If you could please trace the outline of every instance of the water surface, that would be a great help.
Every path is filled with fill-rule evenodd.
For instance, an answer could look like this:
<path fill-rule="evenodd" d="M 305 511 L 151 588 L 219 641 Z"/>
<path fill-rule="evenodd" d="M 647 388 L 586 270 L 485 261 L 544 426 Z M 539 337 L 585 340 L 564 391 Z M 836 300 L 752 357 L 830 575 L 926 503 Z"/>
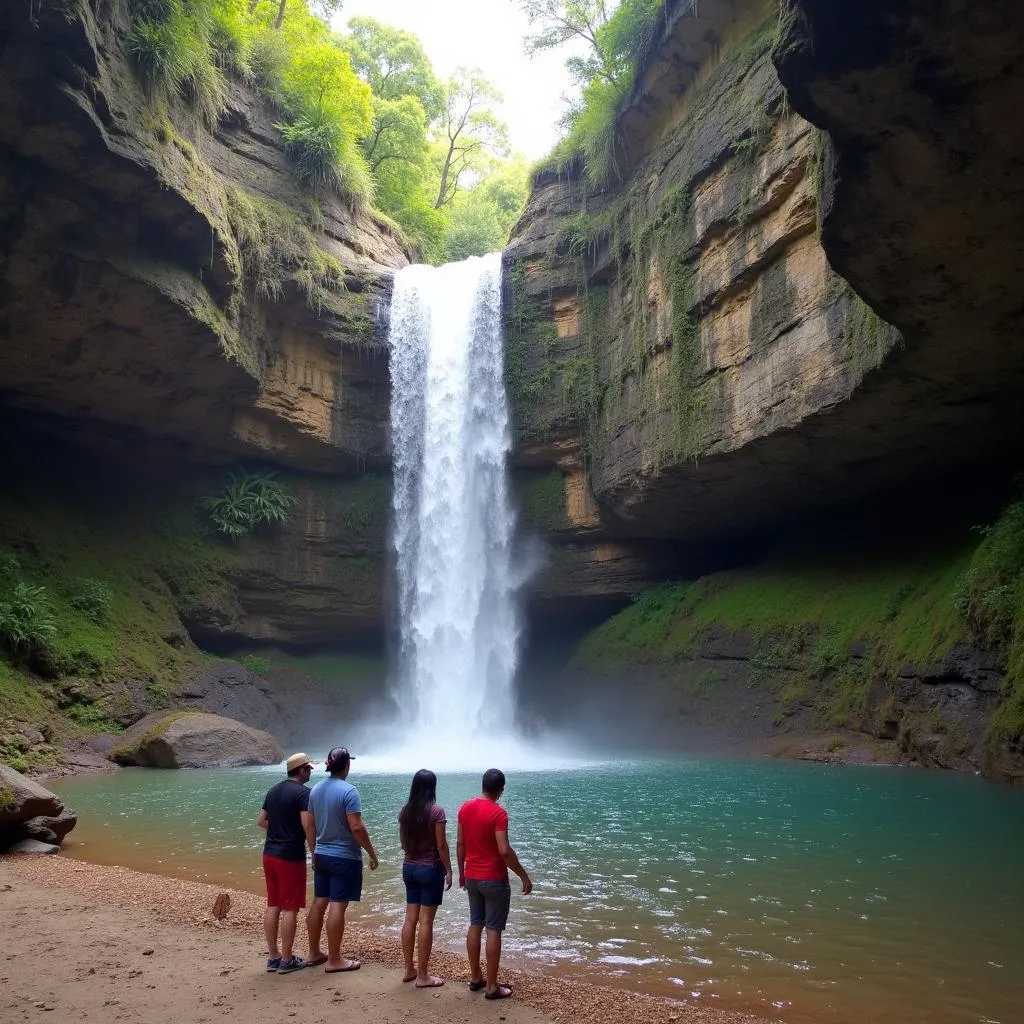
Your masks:
<path fill-rule="evenodd" d="M 560 771 L 510 773 L 506 797 L 513 843 L 536 883 L 531 897 L 515 896 L 505 945 L 510 957 L 538 969 L 600 976 L 610 982 L 682 999 L 746 1008 L 792 1024 L 887 1021 L 902 1024 L 1010 1024 L 1024 1019 L 1024 875 L 1024 793 L 955 774 L 751 761 L 694 760 L 671 763 L 636 762 Z M 70 855 L 262 892 L 256 813 L 275 771 L 166 772 L 135 770 L 53 783 L 83 817 L 67 844 Z M 395 816 L 407 792 L 408 776 L 360 774 L 351 776 L 362 792 L 365 816 L 382 861 L 380 870 L 368 876 L 359 918 L 396 932 L 404 910 Z M 438 944 L 459 949 L 465 929 L 466 897 L 453 889 L 437 917 Z M 438 794 L 453 820 L 460 801 L 477 793 L 477 775 L 441 775 Z"/>

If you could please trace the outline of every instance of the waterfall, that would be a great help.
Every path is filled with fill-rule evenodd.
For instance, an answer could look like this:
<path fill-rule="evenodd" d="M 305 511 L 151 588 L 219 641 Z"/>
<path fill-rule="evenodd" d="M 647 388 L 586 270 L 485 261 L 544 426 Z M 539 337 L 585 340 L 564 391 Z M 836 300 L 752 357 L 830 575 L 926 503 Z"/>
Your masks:
<path fill-rule="evenodd" d="M 516 520 L 509 499 L 506 463 L 510 447 L 509 415 L 504 383 L 501 323 L 501 257 L 498 253 L 440 267 L 415 265 L 396 272 L 390 316 L 391 434 L 394 467 L 393 534 L 400 633 L 397 690 L 407 741 L 421 735 L 433 751 L 447 757 L 513 739 L 513 685 L 520 627 L 516 599 L 518 577 L 511 554 Z"/>

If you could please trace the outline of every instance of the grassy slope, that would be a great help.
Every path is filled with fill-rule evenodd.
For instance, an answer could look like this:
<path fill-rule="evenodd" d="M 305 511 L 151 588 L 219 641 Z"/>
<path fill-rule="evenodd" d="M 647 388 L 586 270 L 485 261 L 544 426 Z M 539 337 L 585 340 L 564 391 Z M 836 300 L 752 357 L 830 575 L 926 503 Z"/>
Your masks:
<path fill-rule="evenodd" d="M 586 636 L 574 656 L 574 667 L 605 675 L 633 662 L 669 666 L 699 655 L 699 640 L 712 625 L 749 634 L 755 639 L 751 668 L 770 678 L 796 666 L 805 682 L 790 682 L 782 703 L 801 695 L 807 686 L 820 686 L 819 707 L 826 724 L 854 724 L 868 712 L 872 678 L 891 678 L 907 662 L 924 667 L 939 662 L 956 642 L 986 643 L 1004 651 L 1006 667 L 1001 702 L 990 722 L 991 739 L 1013 740 L 1024 736 L 1024 501 L 1009 505 L 997 522 L 977 536 L 949 545 L 869 558 L 857 552 L 805 561 L 779 558 L 757 566 L 715 574 L 696 581 L 668 584 L 649 592 Z M 863 658 L 851 659 L 849 650 L 855 642 L 863 646 Z"/>

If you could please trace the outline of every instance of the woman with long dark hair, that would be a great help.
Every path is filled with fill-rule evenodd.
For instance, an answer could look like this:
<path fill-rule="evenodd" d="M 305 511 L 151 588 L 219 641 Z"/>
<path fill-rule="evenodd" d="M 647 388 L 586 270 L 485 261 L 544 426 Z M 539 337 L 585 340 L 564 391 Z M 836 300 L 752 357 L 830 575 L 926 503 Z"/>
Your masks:
<path fill-rule="evenodd" d="M 406 915 L 402 930 L 402 944 L 405 966 L 404 982 L 415 982 L 416 987 L 437 987 L 443 985 L 443 980 L 427 972 L 432 947 L 434 918 L 444 892 L 452 886 L 452 868 L 446 836 L 446 815 L 443 807 L 436 803 L 436 774 L 423 768 L 414 775 L 408 799 L 398 815 L 401 844 L 404 851 L 403 874 L 407 898 Z M 414 952 L 418 941 L 418 956 L 414 965 Z"/>

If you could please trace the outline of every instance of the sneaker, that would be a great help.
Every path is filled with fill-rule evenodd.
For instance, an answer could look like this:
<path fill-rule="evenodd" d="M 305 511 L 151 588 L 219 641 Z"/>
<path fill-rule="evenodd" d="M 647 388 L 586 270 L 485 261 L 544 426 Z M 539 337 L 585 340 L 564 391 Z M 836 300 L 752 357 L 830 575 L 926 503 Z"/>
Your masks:
<path fill-rule="evenodd" d="M 285 974 L 304 969 L 310 966 L 309 962 L 297 956 L 294 955 L 286 960 L 282 960 L 276 971 L 280 974 Z"/>
<path fill-rule="evenodd" d="M 267 972 L 270 973 L 276 972 L 279 968 L 281 964 L 281 958 L 269 958 L 267 962 Z"/>

